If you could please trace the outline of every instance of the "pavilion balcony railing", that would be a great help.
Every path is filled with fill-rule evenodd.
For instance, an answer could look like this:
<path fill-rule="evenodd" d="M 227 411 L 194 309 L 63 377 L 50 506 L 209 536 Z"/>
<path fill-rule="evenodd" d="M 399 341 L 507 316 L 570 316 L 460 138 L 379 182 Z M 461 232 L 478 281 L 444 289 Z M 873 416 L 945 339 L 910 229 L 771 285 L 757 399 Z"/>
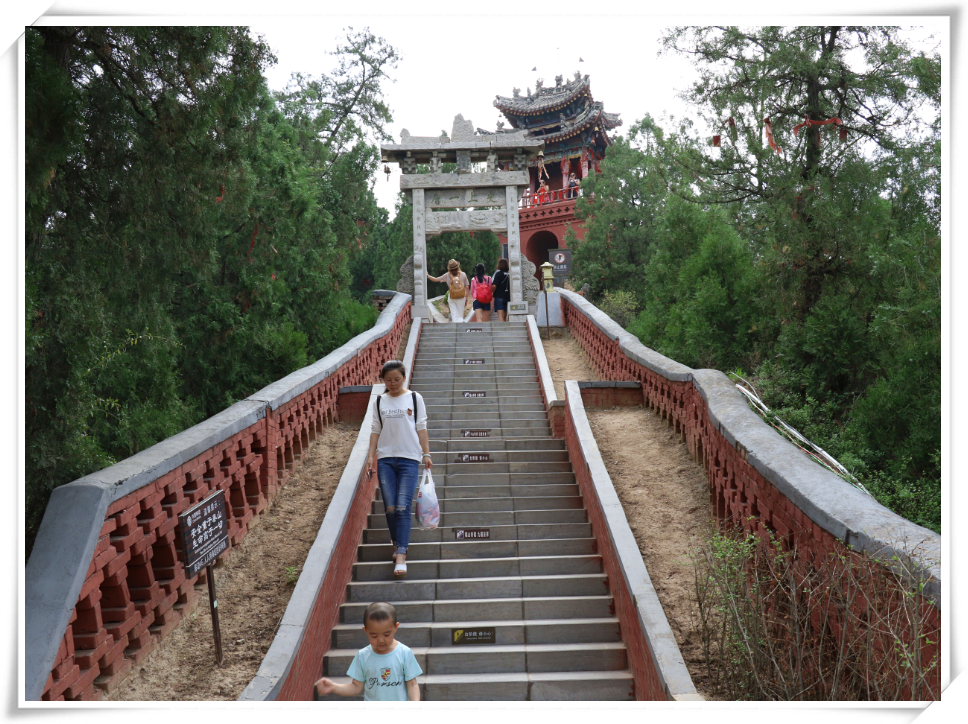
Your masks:
<path fill-rule="evenodd" d="M 544 192 L 527 190 L 519 201 L 519 208 L 523 209 L 537 206 L 555 204 L 562 202 L 572 201 L 582 195 L 580 187 L 550 190 Z"/>

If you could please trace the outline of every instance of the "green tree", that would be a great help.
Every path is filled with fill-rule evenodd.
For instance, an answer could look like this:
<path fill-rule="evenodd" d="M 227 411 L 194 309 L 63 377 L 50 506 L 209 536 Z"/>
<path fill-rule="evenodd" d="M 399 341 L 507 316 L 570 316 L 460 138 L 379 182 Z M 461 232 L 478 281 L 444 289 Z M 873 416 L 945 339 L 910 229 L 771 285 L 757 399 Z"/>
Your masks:
<path fill-rule="evenodd" d="M 381 220 L 372 193 L 372 174 L 378 156 L 368 134 L 379 133 L 390 116 L 378 90 L 397 54 L 367 31 L 352 34 L 337 52 L 338 69 L 321 81 L 296 81 L 276 99 L 267 89 L 262 70 L 274 59 L 268 47 L 244 28 L 41 28 L 27 29 L 27 377 L 27 522 L 30 541 L 52 488 L 97 469 L 183 429 L 319 357 L 372 324 L 376 311 L 351 299 L 349 266 L 363 243 L 362 231 Z M 319 108 L 329 91 L 332 109 Z"/>

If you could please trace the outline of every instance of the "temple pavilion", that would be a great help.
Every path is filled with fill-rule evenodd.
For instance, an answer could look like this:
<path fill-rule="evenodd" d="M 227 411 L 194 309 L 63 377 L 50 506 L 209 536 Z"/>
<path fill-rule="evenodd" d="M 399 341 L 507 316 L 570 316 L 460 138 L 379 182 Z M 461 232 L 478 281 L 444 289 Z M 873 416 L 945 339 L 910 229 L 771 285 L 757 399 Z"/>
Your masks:
<path fill-rule="evenodd" d="M 623 124 L 618 114 L 605 112 L 603 103 L 593 99 L 589 76 L 576 72 L 572 79 L 566 80 L 561 76 L 556 77 L 554 86 L 545 87 L 542 80 L 537 80 L 534 94 L 529 87 L 524 95 L 516 87 L 511 97 L 497 96 L 492 105 L 499 109 L 514 130 L 526 130 L 528 136 L 545 141 L 544 153 L 529 163 L 530 187 L 520 201 L 519 214 L 522 253 L 537 266 L 548 260 L 548 249 L 565 248 L 564 237 L 568 227 L 573 226 L 579 238 L 583 237 L 584 228 L 574 217 L 575 199 L 582 191 L 569 189 L 568 177 L 573 172 L 579 181 L 591 173 L 600 171 L 600 164 L 611 141 L 607 132 Z M 541 180 L 546 182 L 547 192 L 540 190 Z M 497 133 L 504 132 L 503 122 L 499 122 Z"/>

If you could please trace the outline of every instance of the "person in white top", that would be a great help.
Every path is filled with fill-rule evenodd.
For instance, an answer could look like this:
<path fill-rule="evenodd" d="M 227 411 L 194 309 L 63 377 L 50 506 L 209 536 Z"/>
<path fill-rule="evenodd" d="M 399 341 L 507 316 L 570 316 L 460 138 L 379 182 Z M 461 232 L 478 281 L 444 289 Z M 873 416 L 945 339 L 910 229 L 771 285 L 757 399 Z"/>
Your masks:
<path fill-rule="evenodd" d="M 388 526 L 393 546 L 394 576 L 402 579 L 407 573 L 406 558 L 411 532 L 411 506 L 418 482 L 419 465 L 421 460 L 427 470 L 433 466 L 429 448 L 426 406 L 422 396 L 406 389 L 406 369 L 402 362 L 393 360 L 384 363 L 380 376 L 386 387 L 386 393 L 377 397 L 373 419 L 367 463 L 368 477 L 377 474 L 383 498 Z"/>
<path fill-rule="evenodd" d="M 429 280 L 448 284 L 450 316 L 452 322 L 462 322 L 464 318 L 464 311 L 468 297 L 469 283 L 466 275 L 460 268 L 460 263 L 452 258 L 448 263 L 448 272 L 438 277 L 427 275 Z"/>

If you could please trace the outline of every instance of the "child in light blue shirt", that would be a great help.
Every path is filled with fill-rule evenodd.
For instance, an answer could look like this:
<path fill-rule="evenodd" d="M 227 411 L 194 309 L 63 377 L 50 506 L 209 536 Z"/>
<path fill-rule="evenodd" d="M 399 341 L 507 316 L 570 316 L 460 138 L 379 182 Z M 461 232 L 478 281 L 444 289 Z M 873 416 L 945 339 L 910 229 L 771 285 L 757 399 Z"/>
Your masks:
<path fill-rule="evenodd" d="M 423 673 L 410 648 L 394 638 L 398 625 L 395 609 L 390 603 L 380 602 L 369 605 L 364 613 L 364 627 L 371 644 L 357 652 L 347 672 L 353 681 L 347 684 L 337 684 L 325 677 L 315 683 L 320 696 L 332 693 L 343 696 L 357 696 L 363 692 L 364 701 L 420 701 L 420 695 L 416 677 Z"/>

